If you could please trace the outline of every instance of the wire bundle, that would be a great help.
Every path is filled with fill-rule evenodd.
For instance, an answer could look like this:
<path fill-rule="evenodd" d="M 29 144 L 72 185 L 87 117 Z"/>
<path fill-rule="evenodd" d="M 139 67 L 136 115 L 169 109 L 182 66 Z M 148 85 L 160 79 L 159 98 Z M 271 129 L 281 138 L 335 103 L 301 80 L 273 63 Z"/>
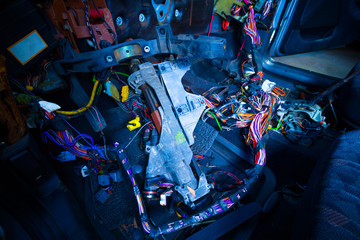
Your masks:
<path fill-rule="evenodd" d="M 47 130 L 49 131 L 44 131 L 42 134 L 43 141 L 47 144 L 47 139 L 49 139 L 59 146 L 79 157 L 87 160 L 91 160 L 91 159 L 87 152 L 88 149 L 92 149 L 95 147 L 94 144 L 93 140 L 90 136 L 86 134 L 82 134 L 77 136 L 73 138 L 70 133 L 66 130 L 62 132 L 55 132 L 52 130 Z M 92 146 L 88 147 L 81 145 L 78 141 L 81 139 L 87 139 L 91 141 L 92 145 Z"/>
<path fill-rule="evenodd" d="M 249 127 L 249 132 L 247 136 L 246 143 L 252 147 L 255 151 L 255 164 L 259 164 L 264 165 L 266 161 L 265 150 L 261 144 L 262 137 L 265 134 L 269 127 L 271 120 L 275 114 L 276 107 L 279 102 L 279 96 L 283 95 L 282 91 L 279 87 L 269 92 L 265 92 L 259 87 L 257 82 L 250 81 L 242 83 L 241 90 L 234 95 L 226 97 L 222 102 L 211 103 L 214 107 L 206 110 L 205 113 L 217 120 L 218 119 L 230 129 L 234 127 L 241 128 Z M 251 89 L 257 89 L 256 91 Z"/>
<path fill-rule="evenodd" d="M 244 26 L 243 30 L 244 29 L 245 34 L 249 36 L 251 40 L 252 44 L 261 44 L 260 36 L 259 36 L 256 25 L 255 16 L 253 6 L 249 6 L 249 15 L 245 22 Z"/>
<path fill-rule="evenodd" d="M 272 3 L 272 0 L 268 0 L 265 4 L 262 16 L 263 21 L 266 17 L 267 17 L 270 11 Z"/>
<path fill-rule="evenodd" d="M 240 13 L 241 7 L 239 5 L 235 4 L 234 3 L 230 11 L 230 13 L 234 16 L 238 16 Z"/>
<path fill-rule="evenodd" d="M 299 144 L 307 146 L 312 144 L 312 143 L 319 135 L 326 125 L 323 121 L 317 122 L 313 120 L 309 117 L 308 113 L 299 111 L 289 111 L 282 120 L 281 131 L 282 134 L 293 143 Z"/>
<path fill-rule="evenodd" d="M 59 146 L 63 148 L 73 154 L 81 158 L 88 160 L 92 160 L 94 158 L 89 155 L 89 150 L 93 150 L 96 154 L 97 158 L 101 158 L 105 159 L 103 152 L 103 148 L 95 145 L 93 139 L 90 135 L 86 134 L 81 134 L 77 131 L 78 135 L 74 138 L 71 133 L 67 130 L 54 132 L 56 131 L 50 130 L 52 129 L 42 132 L 42 138 L 45 143 L 47 143 L 47 139 L 49 139 Z M 56 114 L 45 111 L 45 115 L 47 119 L 53 119 Z M 88 146 L 83 145 L 79 141 L 82 139 L 86 142 Z M 75 130 L 66 120 L 63 120 L 68 124 Z"/>
<path fill-rule="evenodd" d="M 263 132 L 261 128 L 263 116 L 265 114 L 262 112 L 258 113 L 255 118 L 252 122 L 251 121 L 249 134 L 252 141 L 252 145 L 255 150 L 258 146 L 258 145 L 262 139 L 263 135 Z M 263 144 L 261 144 L 255 154 L 255 164 L 264 165 L 265 165 L 266 161 L 266 155 L 265 148 Z"/>
<path fill-rule="evenodd" d="M 131 168 L 131 165 L 128 159 L 124 150 L 125 149 L 118 150 L 119 158 L 126 172 L 129 177 L 132 184 L 133 189 L 138 205 L 139 213 L 142 223 L 143 228 L 146 233 L 150 234 L 153 229 L 153 228 L 149 223 L 149 218 L 148 218 L 140 192 L 138 185 L 136 184 L 135 177 Z"/>
<path fill-rule="evenodd" d="M 249 127 L 247 143 L 252 146 L 255 155 L 254 160 L 255 165 L 253 169 L 247 171 L 247 178 L 241 181 L 233 174 L 226 174 L 230 177 L 236 180 L 236 184 L 239 189 L 234 193 L 217 201 L 205 209 L 191 216 L 157 227 L 151 223 L 147 215 L 141 195 L 129 162 L 125 153 L 126 146 L 118 152 L 119 158 L 132 183 L 134 193 L 138 203 L 139 212 L 141 219 L 144 231 L 152 237 L 156 237 L 160 235 L 167 234 L 182 229 L 186 227 L 195 225 L 207 219 L 227 211 L 240 201 L 247 193 L 260 176 L 262 169 L 266 162 L 266 154 L 265 147 L 262 141 L 264 135 L 269 128 L 270 122 L 275 113 L 276 107 L 282 92 L 278 90 L 268 92 L 264 92 L 259 85 L 260 81 L 250 81 L 242 85 L 241 90 L 234 95 L 225 97 L 223 94 L 211 94 L 208 99 L 204 98 L 208 108 L 204 112 L 202 118 L 206 115 L 214 118 L 217 122 L 221 131 L 221 126 L 218 120 L 218 117 L 223 124 L 242 128 Z M 157 182 L 152 183 L 161 188 L 173 187 L 172 183 Z M 143 193 L 153 196 L 157 192 L 148 191 Z M 203 159 L 203 156 L 196 155 L 195 159 Z"/>
<path fill-rule="evenodd" d="M 266 129 L 265 123 L 268 122 L 270 115 L 272 115 L 275 106 L 278 101 L 278 94 L 275 93 L 275 91 L 269 93 L 260 91 L 259 95 L 253 95 L 249 96 L 249 97 L 245 95 L 246 91 L 242 87 L 242 90 L 232 96 L 227 97 L 225 100 L 220 103 L 212 103 L 211 101 L 209 105 L 213 105 L 215 107 L 210 108 L 221 121 L 222 123 L 227 124 L 230 128 L 234 127 L 241 128 L 248 127 L 255 117 L 257 113 L 261 111 L 265 111 L 263 118 L 267 119 L 262 125 L 262 132 Z"/>

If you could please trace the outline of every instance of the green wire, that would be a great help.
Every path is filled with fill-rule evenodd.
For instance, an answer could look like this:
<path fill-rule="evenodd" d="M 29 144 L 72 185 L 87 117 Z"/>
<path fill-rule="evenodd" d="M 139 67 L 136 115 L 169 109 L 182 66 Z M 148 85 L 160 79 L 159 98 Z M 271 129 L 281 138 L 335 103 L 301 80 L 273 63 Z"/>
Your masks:
<path fill-rule="evenodd" d="M 210 111 L 210 109 L 206 112 L 209 113 L 215 118 L 215 119 L 217 123 L 220 130 L 221 132 L 222 130 L 222 128 L 215 114 L 214 114 L 208 111 Z"/>
<path fill-rule="evenodd" d="M 194 222 L 193 226 L 204 224 L 212 223 L 216 221 L 217 220 L 210 220 L 208 221 L 201 222 L 195 223 Z"/>
<path fill-rule="evenodd" d="M 115 73 L 121 75 L 128 77 L 129 77 L 129 75 L 121 72 L 112 72 L 114 75 Z"/>
<path fill-rule="evenodd" d="M 281 123 L 280 120 L 277 119 L 278 123 L 277 127 L 275 128 L 270 128 L 270 130 L 277 130 L 281 127 Z"/>
<path fill-rule="evenodd" d="M 96 95 L 99 95 L 101 93 L 101 89 L 102 89 L 101 85 L 100 85 L 97 90 Z"/>

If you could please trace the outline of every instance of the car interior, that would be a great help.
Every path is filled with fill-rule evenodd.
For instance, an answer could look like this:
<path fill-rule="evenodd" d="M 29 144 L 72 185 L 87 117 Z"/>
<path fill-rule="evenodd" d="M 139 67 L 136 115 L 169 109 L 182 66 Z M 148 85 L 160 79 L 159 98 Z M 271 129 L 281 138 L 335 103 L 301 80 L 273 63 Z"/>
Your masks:
<path fill-rule="evenodd" d="M 208 239 L 360 239 L 360 0 L 354 0 L 140 0 L 0 0 L 1 37 L 0 42 L 0 228 L 0 239 L 67 239 L 71 240 L 120 239 L 140 240 L 145 239 Z"/>

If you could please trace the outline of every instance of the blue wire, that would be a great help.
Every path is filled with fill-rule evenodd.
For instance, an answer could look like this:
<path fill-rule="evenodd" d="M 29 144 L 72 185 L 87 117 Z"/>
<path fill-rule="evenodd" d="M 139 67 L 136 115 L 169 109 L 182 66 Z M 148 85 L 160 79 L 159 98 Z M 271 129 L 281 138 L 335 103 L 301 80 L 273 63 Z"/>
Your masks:
<path fill-rule="evenodd" d="M 77 143 L 79 137 L 83 139 L 90 147 L 89 149 L 93 149 L 97 151 L 100 155 L 102 158 L 106 158 L 105 157 L 102 152 L 101 147 L 95 145 L 93 140 L 90 136 L 86 134 L 82 134 L 75 129 L 68 121 L 65 120 L 67 119 L 63 119 L 77 134 L 78 132 L 78 136 L 73 140 L 76 140 Z M 92 143 L 92 144 L 87 141 L 86 138 L 89 138 Z M 105 145 L 104 147 L 106 147 Z"/>
<path fill-rule="evenodd" d="M 56 140 L 55 139 L 50 133 L 45 131 L 45 132 L 42 133 L 42 137 L 44 142 L 47 143 L 47 141 L 46 137 L 53 141 L 54 143 L 61 147 L 62 147 L 66 146 L 60 143 Z"/>
<path fill-rule="evenodd" d="M 35 96 L 36 95 L 32 93 L 22 86 L 19 82 L 9 75 L 7 76 L 10 77 L 18 86 L 19 87 L 24 91 L 31 95 Z"/>
<path fill-rule="evenodd" d="M 81 138 L 85 140 L 85 138 L 89 139 L 91 142 L 91 146 L 94 146 L 95 145 L 93 140 L 92 137 L 91 137 L 87 134 L 80 134 L 72 141 L 77 142 L 79 141 L 79 138 Z"/>
<path fill-rule="evenodd" d="M 77 134 L 78 132 L 78 136 L 75 137 L 72 142 L 67 142 L 66 138 L 65 140 L 65 144 L 62 144 L 57 141 L 49 132 L 44 132 L 43 134 L 43 138 L 46 143 L 46 140 L 44 136 L 44 135 L 50 139 L 58 145 L 65 148 L 76 155 L 85 156 L 87 156 L 87 154 L 82 153 L 76 150 L 73 146 L 74 146 L 77 141 L 78 143 L 79 138 L 82 138 L 89 146 L 90 147 L 83 146 L 83 147 L 85 150 L 90 149 L 96 150 L 102 158 L 105 158 L 104 153 L 103 155 L 102 148 L 100 147 L 95 145 L 93 140 L 92 137 L 86 134 L 82 134 L 73 127 L 69 122 L 64 119 L 63 119 Z M 90 144 L 87 140 L 88 138 L 91 142 Z M 55 136 L 57 136 L 56 133 Z"/>
<path fill-rule="evenodd" d="M 88 156 L 88 155 L 79 151 L 73 147 L 75 143 L 76 142 L 71 142 L 65 137 L 64 136 L 65 144 L 63 144 L 59 142 L 54 137 L 54 136 L 60 140 L 62 141 L 62 139 L 59 139 L 59 138 L 53 130 L 49 130 L 42 133 L 42 136 L 45 143 L 47 142 L 46 137 L 53 141 L 55 144 L 76 155 L 81 156 Z"/>
<path fill-rule="evenodd" d="M 78 131 L 65 119 L 63 119 L 73 130 L 81 136 L 83 135 Z M 93 144 L 90 144 L 83 136 L 82 138 L 89 146 L 93 147 Z M 93 143 L 93 140 L 92 141 Z"/>

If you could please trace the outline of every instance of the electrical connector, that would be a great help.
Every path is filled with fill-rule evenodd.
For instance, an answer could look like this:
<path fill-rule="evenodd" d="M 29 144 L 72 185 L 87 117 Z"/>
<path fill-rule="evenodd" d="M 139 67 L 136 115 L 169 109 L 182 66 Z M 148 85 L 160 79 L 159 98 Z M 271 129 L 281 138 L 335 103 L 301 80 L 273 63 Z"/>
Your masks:
<path fill-rule="evenodd" d="M 106 187 L 110 185 L 110 177 L 108 175 L 102 174 L 100 175 L 98 175 L 98 184 L 103 187 Z"/>
<path fill-rule="evenodd" d="M 129 92 L 129 86 L 123 86 L 121 90 L 121 101 L 124 102 L 128 100 Z"/>
<path fill-rule="evenodd" d="M 120 170 L 117 170 L 109 173 L 110 177 L 113 181 L 114 182 L 121 182 L 123 179 L 121 175 Z"/>

